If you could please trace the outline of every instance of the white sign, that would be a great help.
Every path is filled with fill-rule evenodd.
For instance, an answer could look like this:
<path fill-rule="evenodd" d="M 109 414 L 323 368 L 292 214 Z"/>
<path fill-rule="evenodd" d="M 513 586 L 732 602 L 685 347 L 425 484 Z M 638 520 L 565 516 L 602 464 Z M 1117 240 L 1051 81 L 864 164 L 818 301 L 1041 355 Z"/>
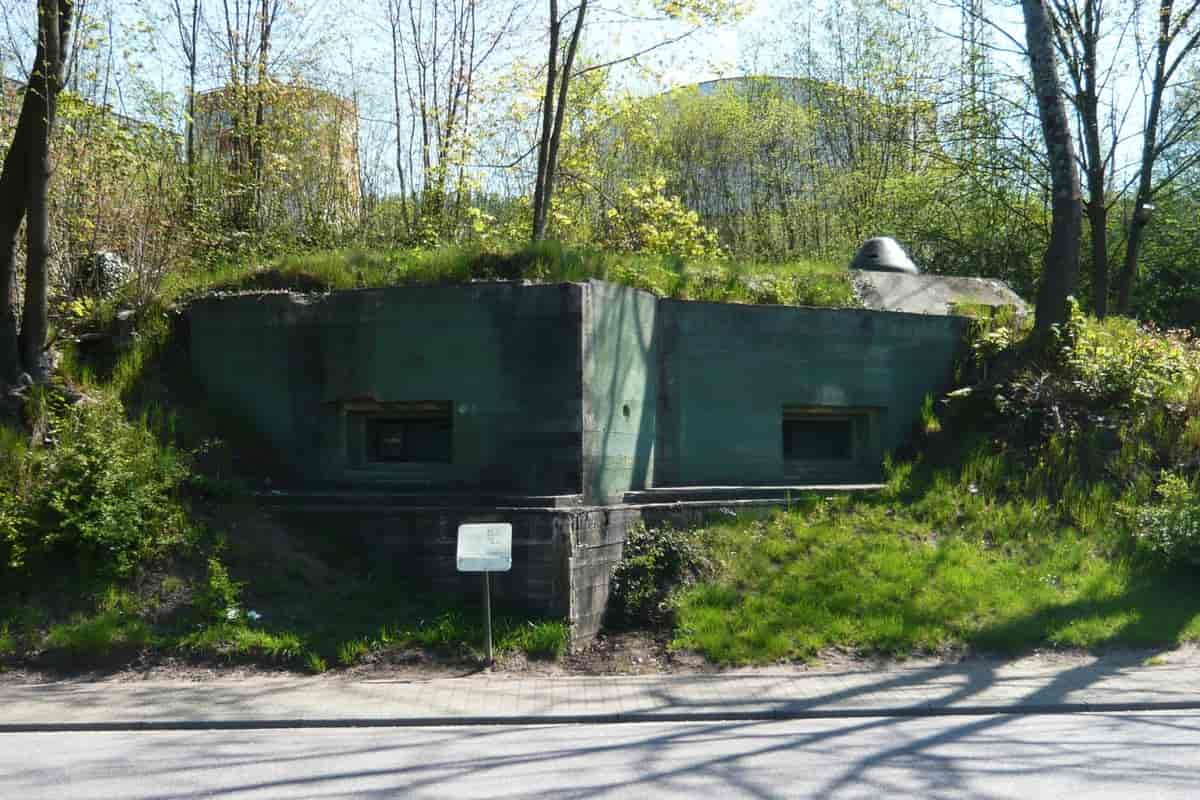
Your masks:
<path fill-rule="evenodd" d="M 512 565 L 511 547 L 512 537 L 512 527 L 510 523 L 461 524 L 458 529 L 457 552 L 457 570 L 463 572 L 505 572 L 510 570 Z"/>

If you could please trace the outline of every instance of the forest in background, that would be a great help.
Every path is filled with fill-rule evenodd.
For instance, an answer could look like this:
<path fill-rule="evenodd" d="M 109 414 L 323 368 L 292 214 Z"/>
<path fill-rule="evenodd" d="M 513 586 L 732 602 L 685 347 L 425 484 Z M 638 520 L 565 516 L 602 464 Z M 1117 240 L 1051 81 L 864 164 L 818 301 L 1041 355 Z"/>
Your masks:
<path fill-rule="evenodd" d="M 845 0 L 750 7 L 722 0 L 563 6 L 510 0 L 378 0 L 360 12 L 310 0 L 77 0 L 52 143 L 50 294 L 66 302 L 105 282 L 95 277 L 97 254 L 114 254 L 126 265 L 128 302 L 144 302 L 169 274 L 305 250 L 458 247 L 506 251 L 543 237 L 586 249 L 776 262 L 803 259 L 843 264 L 866 237 L 892 234 L 927 272 L 1001 278 L 1032 300 L 1050 230 L 1050 183 L 1020 19 L 1003 4 Z M 1200 323 L 1193 252 L 1199 233 L 1195 4 L 1057 0 L 1050 2 L 1061 83 L 1069 111 L 1086 219 L 1078 297 L 1086 310 L 1129 314 L 1170 328 Z M 0 62 L 7 80 L 0 96 L 0 142 L 10 143 L 37 39 L 34 4 L 5 0 Z M 681 75 L 715 75 L 712 59 L 692 43 L 711 42 L 752 13 L 757 25 L 739 35 L 737 60 L 717 65 L 726 78 L 688 83 Z M 12 297 L 20 305 L 21 252 Z"/>

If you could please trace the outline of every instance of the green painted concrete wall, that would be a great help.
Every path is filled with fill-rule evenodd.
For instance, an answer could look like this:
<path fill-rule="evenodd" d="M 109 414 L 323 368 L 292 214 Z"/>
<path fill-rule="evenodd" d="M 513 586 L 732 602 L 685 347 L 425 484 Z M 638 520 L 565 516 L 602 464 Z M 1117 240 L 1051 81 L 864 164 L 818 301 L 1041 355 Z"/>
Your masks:
<path fill-rule="evenodd" d="M 659 357 L 656 341 L 658 299 L 647 292 L 592 280 L 585 284 L 583 414 L 583 466 L 585 494 L 597 500 L 619 500 L 626 490 L 653 485 Z"/>
<path fill-rule="evenodd" d="M 479 489 L 533 493 L 578 492 L 581 484 L 581 327 L 583 287 L 576 284 L 525 287 L 511 284 L 483 284 L 466 287 L 405 288 L 343 292 L 315 299 L 283 294 L 211 299 L 195 302 L 189 310 L 192 369 L 215 405 L 252 422 L 304 479 L 315 483 L 386 484 L 418 489 Z M 451 464 L 354 463 L 354 428 L 346 407 L 360 402 L 453 402 L 453 459 Z"/>
<path fill-rule="evenodd" d="M 896 449 L 908 438 L 926 393 L 937 394 L 946 387 L 967 323 L 963 318 L 856 310 L 835 310 L 737 305 L 679 301 L 660 302 L 658 347 L 663 366 L 659 398 L 655 485 L 781 484 L 785 482 L 782 436 L 782 409 L 789 405 L 877 409 L 873 464 L 880 464 L 884 451 Z"/>
<path fill-rule="evenodd" d="M 911 431 L 925 396 L 945 389 L 967 322 L 961 318 L 859 310 L 831 310 L 659 300 L 644 292 L 601 282 L 544 286 L 505 284 L 364 290 L 313 298 L 282 294 L 201 300 L 190 307 L 192 368 L 215 405 L 254 424 L 303 478 L 314 484 L 544 494 L 583 493 L 587 502 L 612 502 L 628 490 L 655 486 L 793 483 L 783 460 L 782 417 L 784 406 L 872 409 L 868 471 L 876 472 L 884 451 L 900 447 Z M 410 401 L 453 402 L 453 460 L 446 464 L 362 463 L 352 409 L 363 402 L 391 403 Z M 830 474 L 829 481 L 874 476 Z"/>

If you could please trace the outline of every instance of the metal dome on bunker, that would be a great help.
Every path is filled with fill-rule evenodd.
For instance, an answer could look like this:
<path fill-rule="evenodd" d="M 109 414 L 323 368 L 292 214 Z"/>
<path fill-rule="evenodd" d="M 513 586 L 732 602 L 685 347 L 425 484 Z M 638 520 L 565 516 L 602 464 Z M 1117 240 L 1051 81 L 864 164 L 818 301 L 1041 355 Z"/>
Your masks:
<path fill-rule="evenodd" d="M 856 252 L 851 263 L 851 269 L 887 272 L 896 272 L 916 275 L 920 272 L 896 240 L 890 237 L 875 237 L 864 242 Z"/>

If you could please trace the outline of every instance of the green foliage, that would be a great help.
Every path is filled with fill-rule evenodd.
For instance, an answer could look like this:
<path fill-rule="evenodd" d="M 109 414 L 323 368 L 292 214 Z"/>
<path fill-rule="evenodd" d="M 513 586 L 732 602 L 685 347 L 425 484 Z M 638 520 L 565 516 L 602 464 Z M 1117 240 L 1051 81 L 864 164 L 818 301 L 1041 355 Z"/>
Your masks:
<path fill-rule="evenodd" d="M 54 572 L 67 569 L 88 580 L 128 578 L 146 566 L 192 540 L 193 528 L 179 492 L 189 473 L 186 455 L 161 445 L 145 426 L 127 421 L 117 400 L 107 399 L 67 406 L 51 389 L 39 394 L 40 402 L 35 404 L 35 430 L 44 431 L 37 446 L 27 446 L 9 431 L 3 434 L 4 457 L 0 464 L 7 490 L 0 495 L 0 573 L 11 588 Z"/>
<path fill-rule="evenodd" d="M 1167 564 L 1200 565 L 1200 499 L 1186 479 L 1174 473 L 1163 472 L 1155 491 L 1157 500 L 1137 508 L 1136 532 L 1139 539 L 1149 550 Z"/>
<path fill-rule="evenodd" d="M 352 666 L 363 660 L 370 653 L 370 643 L 363 639 L 353 639 L 342 642 L 338 645 L 337 652 L 337 662 L 344 666 Z"/>
<path fill-rule="evenodd" d="M 629 529 L 620 562 L 612 578 L 606 624 L 613 627 L 630 627 L 642 625 L 658 626 L 671 623 L 673 614 L 672 599 L 676 591 L 686 584 L 709 572 L 712 566 L 700 532 L 696 530 L 681 530 L 668 525 L 650 528 L 638 523 Z"/>
<path fill-rule="evenodd" d="M 231 579 L 226 568 L 216 556 L 209 556 L 205 580 L 194 590 L 193 605 L 198 617 L 208 623 L 240 622 L 244 619 L 239 604 L 241 594 L 244 584 Z"/>
<path fill-rule="evenodd" d="M 1145 409 L 1151 403 L 1185 402 L 1200 377 L 1200 351 L 1189 332 L 1183 331 L 1160 332 L 1152 327 L 1139 327 L 1135 321 L 1120 317 L 1111 317 L 1101 322 L 1085 319 L 1076 306 L 1073 310 L 1067 332 L 1064 353 L 1068 374 L 1083 395 L 1091 401 L 1126 407 L 1133 411 Z"/>
<path fill-rule="evenodd" d="M 133 594 L 110 588 L 98 597 L 96 614 L 76 614 L 68 622 L 51 625 L 45 637 L 43 645 L 55 659 L 83 664 L 94 663 L 115 654 L 124 655 L 154 646 L 156 639 L 150 627 L 142 617 L 140 603 Z"/>
<path fill-rule="evenodd" d="M 286 255 L 249 268 L 230 263 L 173 283 L 168 289 L 172 296 L 187 297 L 208 292 L 267 291 L 284 290 L 317 293 L 356 288 L 435 284 L 461 284 L 479 280 L 529 280 L 546 283 L 600 279 L 632 286 L 665 297 L 726 302 L 834 307 L 854 307 L 859 305 L 848 270 L 824 262 L 799 260 L 769 264 L 712 257 L 684 257 L 669 254 L 621 253 L 566 247 L 555 241 L 547 241 L 509 251 L 493 251 L 454 247 L 381 251 L 339 250 Z"/>
<path fill-rule="evenodd" d="M 11 632 L 9 623 L 0 623 L 0 659 L 8 658 L 16 654 L 18 650 L 18 644 L 16 635 Z"/>
<path fill-rule="evenodd" d="M 932 395 L 927 394 L 924 399 L 921 408 L 922 430 L 927 435 L 932 435 L 940 432 L 942 428 L 934 407 L 934 401 Z"/>
<path fill-rule="evenodd" d="M 1116 536 L 1106 540 L 1093 528 L 1087 535 L 1057 521 L 1049 507 L 1021 500 L 1000 501 L 944 475 L 910 505 L 868 500 L 852 504 L 813 503 L 802 512 L 782 513 L 769 520 L 739 520 L 713 529 L 714 551 L 724 553 L 720 574 L 686 589 L 679 597 L 675 647 L 694 649 L 720 663 L 770 663 L 779 659 L 809 659 L 830 646 L 899 655 L 966 647 L 1017 652 L 1040 646 L 1094 647 L 1111 644 L 1137 645 L 1170 644 L 1200 637 L 1200 603 L 1182 580 L 1169 574 L 1143 572 L 1115 554 Z"/>
<path fill-rule="evenodd" d="M 207 626 L 179 638 L 176 645 L 180 651 L 193 656 L 204 656 L 225 661 L 258 661 L 280 665 L 302 665 L 307 663 L 310 654 L 299 635 L 289 632 L 273 632 L 247 626 L 238 622 L 227 622 Z"/>
<path fill-rule="evenodd" d="M 1086 318 L 1075 308 L 1068 323 L 1057 333 L 1057 345 L 1048 358 L 1028 360 L 994 391 L 991 409 L 969 403 L 962 409 L 964 418 L 972 414 L 982 414 L 975 427 L 993 428 L 1002 449 L 1025 466 L 1025 481 L 1042 481 L 1052 495 L 1065 490 L 1071 481 L 1110 480 L 1118 485 L 1151 486 L 1160 469 L 1173 469 L 1194 459 L 1200 426 L 1195 423 L 1200 373 L 1200 350 L 1186 332 L 1160 332 L 1117 317 L 1100 322 Z"/>
<path fill-rule="evenodd" d="M 969 304 L 956 304 L 953 309 L 953 313 L 970 317 L 972 322 L 968 335 L 968 344 L 976 366 L 986 370 L 986 365 L 1002 353 L 1009 350 L 1025 338 L 1032 328 L 1033 319 L 1029 316 L 1019 316 L 1013 306 L 992 307 Z"/>
<path fill-rule="evenodd" d="M 76 616 L 70 622 L 53 625 L 45 640 L 45 647 L 55 655 L 67 657 L 74 661 L 85 663 L 93 663 L 114 653 L 145 649 L 153 644 L 154 636 L 144 620 L 115 611 L 106 611 L 93 616 Z"/>
<path fill-rule="evenodd" d="M 504 639 L 505 646 L 522 652 L 531 659 L 542 660 L 556 660 L 565 654 L 569 641 L 569 629 L 565 622 L 553 620 L 530 621 L 514 630 L 511 636 Z"/>
<path fill-rule="evenodd" d="M 717 255 L 719 250 L 716 233 L 702 225 L 698 214 L 688 209 L 677 195 L 665 196 L 666 179 L 660 177 L 643 184 L 627 186 L 621 194 L 621 203 L 607 211 L 605 228 L 598 243 L 622 252 L 638 252 L 685 257 L 701 257 Z"/>

